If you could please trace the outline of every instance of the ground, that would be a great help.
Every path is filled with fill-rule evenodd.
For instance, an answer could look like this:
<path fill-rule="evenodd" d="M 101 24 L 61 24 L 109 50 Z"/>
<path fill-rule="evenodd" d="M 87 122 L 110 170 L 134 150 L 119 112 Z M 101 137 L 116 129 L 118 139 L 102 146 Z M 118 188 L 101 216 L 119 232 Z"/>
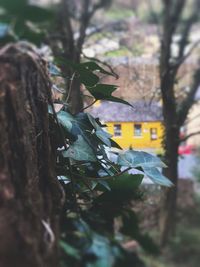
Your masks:
<path fill-rule="evenodd" d="M 178 203 L 177 224 L 176 234 L 171 240 L 168 246 L 159 253 L 159 255 L 154 255 L 154 256 L 146 254 L 142 256 L 145 262 L 148 267 L 199 267 L 200 257 L 200 230 L 199 226 L 200 220 L 200 195 L 194 192 L 192 181 L 182 180 L 181 183 L 182 183 L 181 188 L 178 199 Z M 151 189 L 150 191 L 148 188 L 148 195 L 150 194 L 151 198 L 147 197 L 148 201 L 147 203 L 141 205 L 146 205 L 147 210 L 148 214 L 145 214 L 145 207 L 139 207 L 142 212 L 139 212 L 145 223 L 141 226 L 150 234 L 156 244 L 158 240 L 158 233 L 157 229 L 158 225 L 158 216 L 159 212 L 158 208 L 159 202 L 159 194 L 157 190 Z"/>

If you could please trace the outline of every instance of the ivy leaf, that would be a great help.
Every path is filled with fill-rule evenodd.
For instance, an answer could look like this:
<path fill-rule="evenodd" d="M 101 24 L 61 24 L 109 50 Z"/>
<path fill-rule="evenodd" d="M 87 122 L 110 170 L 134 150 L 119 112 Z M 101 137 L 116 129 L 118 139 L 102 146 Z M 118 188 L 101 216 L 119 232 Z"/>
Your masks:
<path fill-rule="evenodd" d="M 154 167 L 158 167 L 162 168 L 167 166 L 157 157 L 153 155 L 146 152 L 140 151 L 130 150 L 120 155 L 119 155 L 117 161 L 119 165 L 124 166 L 135 168 L 138 167 L 148 167 L 146 168 Z"/>
<path fill-rule="evenodd" d="M 80 82 L 86 86 L 91 87 L 95 86 L 99 81 L 99 77 L 90 71 L 87 71 L 89 70 L 83 68 L 79 68 L 78 70 L 80 81 Z"/>
<path fill-rule="evenodd" d="M 93 72 L 94 71 L 98 71 L 103 74 L 111 76 L 114 76 L 113 73 L 107 71 L 98 65 L 97 63 L 90 61 L 91 62 L 86 62 L 81 64 L 81 66 L 82 66 L 87 69 Z"/>
<path fill-rule="evenodd" d="M 164 186 L 169 187 L 173 186 L 173 183 L 167 178 L 156 168 L 143 167 L 143 170 L 146 175 L 147 176 L 156 184 Z"/>
<path fill-rule="evenodd" d="M 118 86 L 114 85 L 106 84 L 97 84 L 96 86 L 90 87 L 86 87 L 87 89 L 95 99 L 100 100 L 107 100 L 109 101 L 122 103 L 127 105 L 132 106 L 131 104 L 130 104 L 126 101 L 116 97 L 112 96 L 112 93 L 116 90 Z"/>
<path fill-rule="evenodd" d="M 21 13 L 19 14 L 21 18 L 25 20 L 30 21 L 37 23 L 39 23 L 51 20 L 53 17 L 53 12 L 49 9 L 41 7 L 34 5 L 26 5 L 21 11 Z"/>
<path fill-rule="evenodd" d="M 92 243 L 90 247 L 87 252 L 87 254 L 94 255 L 96 259 L 92 262 L 90 262 L 86 263 L 86 267 L 98 267 L 113 266 L 115 262 L 115 252 L 117 248 L 114 249 L 111 245 L 110 240 L 105 237 L 94 232 L 93 231 L 92 238 Z"/>
<path fill-rule="evenodd" d="M 95 129 L 97 130 L 101 128 L 97 122 L 96 121 L 94 117 L 88 113 L 86 113 L 88 118 L 90 122 L 94 128 Z"/>
<path fill-rule="evenodd" d="M 101 194 L 97 200 L 98 201 L 103 201 L 110 202 L 117 207 L 117 205 L 122 205 L 122 203 L 129 201 L 134 197 L 137 192 L 138 188 L 142 182 L 144 175 L 142 174 L 134 174 L 124 173 L 119 176 L 106 180 L 111 190 L 112 191 L 105 191 L 102 195 Z"/>
<path fill-rule="evenodd" d="M 100 186 L 100 191 L 101 191 L 102 187 L 106 189 L 106 190 L 111 191 L 111 189 L 108 183 L 106 182 L 108 181 L 102 180 L 98 180 L 99 185 L 103 186 L 101 187 Z M 104 190 L 105 189 L 102 190 L 103 192 Z M 98 189 L 99 191 L 99 186 Z"/>
<path fill-rule="evenodd" d="M 68 157 L 78 161 L 97 161 L 97 159 L 92 149 L 89 145 L 83 138 L 81 135 L 78 135 L 78 139 L 71 145 L 69 147 L 67 150 L 62 152 L 62 153 L 64 157 Z"/>
<path fill-rule="evenodd" d="M 59 243 L 59 244 L 62 249 L 67 255 L 72 257 L 78 260 L 80 260 L 81 257 L 80 254 L 79 250 L 73 247 L 67 243 L 61 240 Z"/>
<path fill-rule="evenodd" d="M 109 139 L 113 136 L 112 135 L 103 130 L 96 121 L 91 115 L 87 113 L 88 118 L 90 122 L 94 128 L 95 130 L 96 128 L 96 132 L 95 132 L 97 137 L 105 144 L 109 147 L 111 147 L 111 139 Z"/>
<path fill-rule="evenodd" d="M 1 7 L 2 7 L 7 11 L 9 11 L 9 13 L 14 14 L 17 12 L 18 12 L 24 8 L 26 7 L 28 1 L 26 0 L 15 1 L 11 0 L 1 0 L 0 3 Z"/>
<path fill-rule="evenodd" d="M 69 132 L 71 131 L 72 127 L 72 122 L 75 120 L 73 116 L 67 112 L 65 111 L 59 111 L 57 114 L 57 118 L 59 123 Z"/>
<path fill-rule="evenodd" d="M 133 191 L 137 188 L 138 188 L 141 183 L 143 179 L 143 175 L 137 174 L 138 175 L 134 174 L 124 173 L 123 174 L 114 178 L 112 178 L 107 181 L 109 186 L 110 187 L 112 191 L 122 192 L 128 192 Z"/>
<path fill-rule="evenodd" d="M 96 136 L 105 144 L 109 147 L 111 147 L 111 143 L 110 139 L 111 135 L 110 134 L 106 132 L 101 129 L 96 131 Z"/>
<path fill-rule="evenodd" d="M 111 141 L 111 147 L 117 148 L 118 149 L 123 150 L 121 146 L 120 148 L 120 145 L 112 139 L 110 139 Z"/>

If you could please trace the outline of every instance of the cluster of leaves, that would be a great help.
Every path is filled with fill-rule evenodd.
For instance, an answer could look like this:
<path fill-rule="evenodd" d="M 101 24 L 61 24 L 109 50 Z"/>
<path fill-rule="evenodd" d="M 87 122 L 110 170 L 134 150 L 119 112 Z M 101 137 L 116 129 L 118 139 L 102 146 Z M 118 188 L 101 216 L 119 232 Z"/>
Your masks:
<path fill-rule="evenodd" d="M 145 152 L 132 150 L 122 151 L 118 145 L 112 140 L 111 135 L 106 132 L 105 127 L 98 119 L 91 116 L 91 114 L 81 112 L 72 116 L 67 107 L 63 102 L 62 108 L 56 113 L 53 106 L 49 106 L 50 128 L 52 143 L 56 154 L 57 164 L 57 176 L 65 191 L 66 197 L 61 224 L 62 239 L 60 245 L 62 249 L 62 260 L 61 264 L 63 267 L 74 266 L 99 267 L 125 266 L 143 266 L 143 264 L 138 258 L 135 253 L 128 253 L 120 244 L 123 240 L 136 239 L 143 249 L 157 251 L 148 236 L 140 233 L 138 224 L 137 217 L 131 208 L 131 201 L 142 198 L 139 188 L 145 175 L 147 176 L 155 183 L 166 186 L 171 186 L 171 182 L 167 178 L 162 175 L 160 171 L 165 165 L 159 158 Z M 121 102 L 125 105 L 129 103 L 112 96 L 112 92 L 116 89 L 116 86 L 110 85 L 100 84 L 97 73 L 111 74 L 105 70 L 94 62 L 89 62 L 76 65 L 72 65 L 77 76 L 96 100 L 105 100 Z M 115 152 L 117 159 L 112 161 L 108 153 L 113 147 L 118 148 L 119 152 Z M 120 226 L 117 235 L 114 227 L 116 220 L 120 221 Z M 59 75 L 59 72 L 51 65 L 50 71 L 52 75 Z M 134 174 L 135 171 L 140 174 Z"/>
<path fill-rule="evenodd" d="M 45 34 L 45 30 L 49 26 L 49 22 L 53 20 L 54 15 L 53 11 L 47 8 L 41 7 L 37 5 L 31 4 L 29 0 L 19 0 L 15 1 L 11 0 L 0 0 L 0 33 L 1 43 L 5 43 L 13 41 L 22 40 L 27 40 L 36 44 L 40 44 L 44 40 Z"/>

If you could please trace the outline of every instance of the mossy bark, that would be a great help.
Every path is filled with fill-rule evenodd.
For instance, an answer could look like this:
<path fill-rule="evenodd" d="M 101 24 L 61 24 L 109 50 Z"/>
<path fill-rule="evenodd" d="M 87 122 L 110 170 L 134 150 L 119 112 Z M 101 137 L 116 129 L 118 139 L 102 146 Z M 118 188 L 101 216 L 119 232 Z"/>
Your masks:
<path fill-rule="evenodd" d="M 61 193 L 56 177 L 54 169 L 54 159 L 52 155 L 48 127 L 48 104 L 50 100 L 50 85 L 46 72 L 45 62 L 42 61 L 31 48 L 23 47 L 19 44 L 15 45 L 9 45 L 0 51 L 0 266 L 9 267 L 18 267 L 58 266 L 57 261 L 58 222 Z"/>

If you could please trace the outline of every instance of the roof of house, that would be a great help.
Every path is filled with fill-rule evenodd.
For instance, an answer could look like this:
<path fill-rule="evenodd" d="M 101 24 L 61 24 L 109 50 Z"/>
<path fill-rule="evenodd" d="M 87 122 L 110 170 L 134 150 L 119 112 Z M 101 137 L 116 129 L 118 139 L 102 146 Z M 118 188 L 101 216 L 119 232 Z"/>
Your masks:
<path fill-rule="evenodd" d="M 105 122 L 139 122 L 158 121 L 162 121 L 162 111 L 161 106 L 156 103 L 152 103 L 152 104 L 144 102 L 145 101 L 132 102 L 133 107 L 124 104 L 106 101 L 101 101 L 101 103 L 97 106 L 94 105 L 90 110 L 90 112 L 94 117 L 98 117 L 101 120 Z"/>

